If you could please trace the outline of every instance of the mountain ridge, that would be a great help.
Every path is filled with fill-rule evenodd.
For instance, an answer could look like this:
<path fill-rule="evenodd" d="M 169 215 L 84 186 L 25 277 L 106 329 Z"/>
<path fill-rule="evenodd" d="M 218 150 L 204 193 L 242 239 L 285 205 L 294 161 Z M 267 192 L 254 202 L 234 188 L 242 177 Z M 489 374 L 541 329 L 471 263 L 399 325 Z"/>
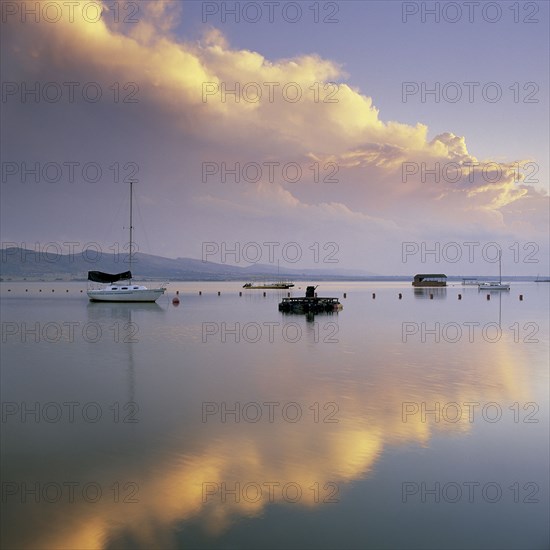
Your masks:
<path fill-rule="evenodd" d="M 330 278 L 353 277 L 373 277 L 379 274 L 365 271 L 332 268 L 282 269 L 270 264 L 253 264 L 243 267 L 191 258 L 181 257 L 175 259 L 138 252 L 134 256 L 132 263 L 132 272 L 135 278 L 146 278 L 180 280 L 229 280 L 267 277 L 274 278 L 291 278 L 326 277 Z M 51 277 L 64 278 L 69 277 L 76 280 L 87 279 L 87 271 L 102 271 L 112 273 L 124 272 L 130 268 L 127 254 L 122 254 L 99 252 L 94 249 L 85 249 L 80 252 L 65 254 L 51 253 L 18 247 L 1 248 L 0 274 L 1 278 L 28 278 Z"/>

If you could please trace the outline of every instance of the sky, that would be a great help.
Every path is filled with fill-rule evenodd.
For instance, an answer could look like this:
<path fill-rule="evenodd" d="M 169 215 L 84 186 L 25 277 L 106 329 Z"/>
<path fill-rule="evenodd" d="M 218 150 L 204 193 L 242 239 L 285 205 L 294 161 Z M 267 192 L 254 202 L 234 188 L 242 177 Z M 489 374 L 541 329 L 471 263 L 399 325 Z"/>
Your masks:
<path fill-rule="evenodd" d="M 548 2 L 412 2 L 390 1 L 294 2 L 209 2 L 187 1 L 42 2 L 3 2 L 1 47 L 2 119 L 1 246 L 17 245 L 41 251 L 77 252 L 91 246 L 105 252 L 121 251 L 128 239 L 128 180 L 135 180 L 135 238 L 138 251 L 174 258 L 187 257 L 244 266 L 254 262 L 280 264 L 281 268 L 322 268 L 405 275 L 421 272 L 496 275 L 499 246 L 505 275 L 548 275 L 549 219 L 549 30 Z"/>

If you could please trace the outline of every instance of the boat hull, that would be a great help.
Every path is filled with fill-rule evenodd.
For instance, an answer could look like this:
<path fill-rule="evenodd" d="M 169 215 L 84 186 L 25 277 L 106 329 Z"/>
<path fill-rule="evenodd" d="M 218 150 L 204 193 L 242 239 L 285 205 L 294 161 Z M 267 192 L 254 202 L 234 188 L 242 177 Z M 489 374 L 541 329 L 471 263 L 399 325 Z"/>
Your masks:
<path fill-rule="evenodd" d="M 283 313 L 324 313 L 337 312 L 343 309 L 343 307 L 340 303 L 337 298 L 327 297 L 297 297 L 295 298 L 283 298 L 278 307 Z"/>
<path fill-rule="evenodd" d="M 157 289 L 149 289 L 109 290 L 88 290 L 87 293 L 90 301 L 97 302 L 155 302 L 159 297 L 163 295 L 166 289 L 162 288 Z"/>
<path fill-rule="evenodd" d="M 503 283 L 501 284 L 497 283 L 493 284 L 487 283 L 486 284 L 482 284 L 478 285 L 479 290 L 498 290 L 509 291 L 510 289 L 510 285 Z"/>

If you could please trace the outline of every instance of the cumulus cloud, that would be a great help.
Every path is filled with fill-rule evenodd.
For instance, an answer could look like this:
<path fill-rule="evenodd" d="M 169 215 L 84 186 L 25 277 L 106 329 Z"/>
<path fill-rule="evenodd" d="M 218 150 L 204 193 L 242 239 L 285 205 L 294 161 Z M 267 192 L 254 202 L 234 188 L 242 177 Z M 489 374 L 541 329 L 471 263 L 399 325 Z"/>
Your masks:
<path fill-rule="evenodd" d="M 506 235 L 520 227 L 531 235 L 539 235 L 549 197 L 526 184 L 517 166 L 527 159 L 496 163 L 491 159 L 478 159 L 468 151 L 466 138 L 448 131 L 429 139 L 429 129 L 420 122 L 414 125 L 382 120 L 372 98 L 346 82 L 348 76 L 337 63 L 314 54 L 270 61 L 258 51 L 232 48 L 220 30 L 207 26 L 201 39 L 191 42 L 176 34 L 178 24 L 185 13 L 178 2 L 143 2 L 137 25 L 114 24 L 108 16 L 109 4 L 103 2 L 104 18 L 91 24 L 76 9 L 74 21 L 63 19 L 55 24 L 21 24 L 16 18 L 7 22 L 5 34 L 8 78 L 31 80 L 38 79 L 64 81 L 77 78 L 99 82 L 106 90 L 115 82 L 139 83 L 139 106 L 132 111 L 130 105 L 111 105 L 102 110 L 85 105 L 80 114 L 84 126 L 100 115 L 115 122 L 120 141 L 150 163 L 160 204 L 168 192 L 183 209 L 202 204 L 234 211 L 256 212 L 257 219 L 275 216 L 293 226 L 306 219 L 332 217 L 344 227 L 371 229 L 373 224 L 390 228 L 385 238 L 399 242 L 401 233 L 411 231 L 421 217 L 429 235 L 431 224 L 452 233 L 467 224 Z M 230 175 L 225 185 L 204 183 L 201 164 L 206 161 L 225 162 L 229 167 L 254 161 L 264 168 L 258 181 L 233 181 Z M 265 162 L 297 163 L 303 175 L 298 181 L 285 180 L 279 171 L 272 179 Z M 99 142 L 96 134 L 80 136 L 83 149 L 99 150 L 113 139 L 112 134 Z M 13 133 L 24 132 L 43 136 L 33 123 L 12 119 Z M 67 121 L 59 121 L 55 138 L 61 150 L 70 133 Z M 186 165 L 176 178 L 167 168 L 174 168 L 176 158 Z M 189 210 L 187 218 L 193 225 L 206 221 Z M 324 182 L 336 166 L 335 184 Z M 173 256 L 182 255 L 174 243 L 168 247 Z M 31 137 L 26 151 L 40 147 Z M 39 116 L 48 117 L 43 105 Z M 344 230 L 338 238 L 347 239 Z"/>

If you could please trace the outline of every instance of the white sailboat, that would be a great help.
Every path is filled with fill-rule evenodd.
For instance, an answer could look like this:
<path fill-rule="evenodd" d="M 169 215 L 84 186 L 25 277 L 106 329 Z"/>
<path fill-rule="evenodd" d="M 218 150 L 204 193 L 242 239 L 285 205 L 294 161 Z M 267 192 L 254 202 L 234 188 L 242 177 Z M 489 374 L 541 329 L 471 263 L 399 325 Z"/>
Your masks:
<path fill-rule="evenodd" d="M 88 288 L 87 293 L 90 301 L 109 302 L 155 302 L 167 290 L 163 286 L 151 289 L 142 285 L 137 285 L 132 283 L 132 277 L 131 268 L 133 256 L 133 212 L 132 208 L 133 204 L 133 182 L 130 182 L 130 215 L 129 238 L 129 270 L 125 272 L 117 274 L 110 274 L 97 271 L 88 271 L 88 280 L 97 283 L 108 284 L 101 288 Z M 128 281 L 124 284 L 114 284 L 124 280 Z"/>
<path fill-rule="evenodd" d="M 492 281 L 494 282 L 485 282 L 479 283 L 478 288 L 481 290 L 501 290 L 510 291 L 510 283 L 502 283 L 501 268 L 501 253 L 499 250 L 499 282 Z"/>

